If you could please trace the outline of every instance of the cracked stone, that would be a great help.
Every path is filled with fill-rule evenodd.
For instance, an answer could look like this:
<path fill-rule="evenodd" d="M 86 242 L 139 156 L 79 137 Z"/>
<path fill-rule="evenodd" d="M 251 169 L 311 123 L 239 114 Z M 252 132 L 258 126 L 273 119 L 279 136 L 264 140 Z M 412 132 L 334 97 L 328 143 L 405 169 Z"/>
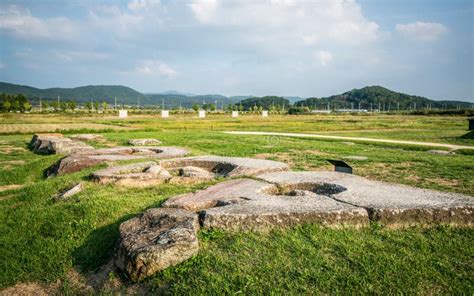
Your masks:
<path fill-rule="evenodd" d="M 96 149 L 84 151 L 80 151 L 58 161 L 47 170 L 46 174 L 49 176 L 62 175 L 79 171 L 86 168 L 102 163 L 126 160 L 142 159 L 151 158 L 155 159 L 172 158 L 186 155 L 188 151 L 184 149 L 176 147 L 115 147 L 113 148 Z"/>
<path fill-rule="evenodd" d="M 246 158 L 213 156 L 199 156 L 195 157 L 190 157 L 174 159 L 163 161 L 159 164 L 168 169 L 171 168 L 181 168 L 191 166 L 201 168 L 218 176 L 229 177 L 248 176 L 252 176 L 266 172 L 288 170 L 288 165 L 284 163 L 275 161 L 259 159 Z"/>
<path fill-rule="evenodd" d="M 199 249 L 197 237 L 197 232 L 199 228 L 198 215 L 192 212 L 180 209 L 164 208 L 156 208 L 148 210 L 139 217 L 128 220 L 120 225 L 120 240 L 118 250 L 115 259 L 116 266 L 120 269 L 133 281 L 140 281 L 170 266 L 175 265 L 188 259 L 197 253 Z"/>
<path fill-rule="evenodd" d="M 84 151 L 88 151 L 94 148 L 82 142 L 69 139 L 70 138 L 64 138 L 62 134 L 35 134 L 32 138 L 30 145 L 31 149 L 36 153 L 41 154 L 70 154 L 76 152 Z"/>
<path fill-rule="evenodd" d="M 468 225 L 474 223 L 474 197 L 453 193 L 449 193 L 417 188 L 404 185 L 374 181 L 358 176 L 334 172 L 280 172 L 261 175 L 257 178 L 282 186 L 296 184 L 304 182 L 323 183 L 344 187 L 348 190 L 332 193 L 332 198 L 338 201 L 367 209 L 372 220 L 380 222 L 388 226 L 396 227 L 406 225 L 439 223 Z"/>
<path fill-rule="evenodd" d="M 91 175 L 94 180 L 102 184 L 113 183 L 124 186 L 140 187 L 160 184 L 162 183 L 171 177 L 170 173 L 154 162 L 144 162 L 140 163 L 136 163 L 127 165 L 117 166 L 97 171 Z"/>
<path fill-rule="evenodd" d="M 132 139 L 128 141 L 129 144 L 135 146 L 139 146 L 156 145 L 161 145 L 162 143 L 162 142 L 156 139 Z"/>

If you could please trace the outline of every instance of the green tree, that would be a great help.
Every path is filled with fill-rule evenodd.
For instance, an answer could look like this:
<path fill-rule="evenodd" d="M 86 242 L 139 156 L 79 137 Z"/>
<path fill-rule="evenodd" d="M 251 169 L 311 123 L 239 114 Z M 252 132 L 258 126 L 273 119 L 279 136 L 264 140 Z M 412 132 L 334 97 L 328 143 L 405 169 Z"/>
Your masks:
<path fill-rule="evenodd" d="M 60 104 L 60 108 L 62 112 L 63 110 L 63 112 L 67 111 L 68 107 L 68 103 L 67 102 L 61 101 Z"/>
<path fill-rule="evenodd" d="M 11 102 L 9 100 L 5 100 L 3 103 L 3 109 L 5 112 L 9 112 L 11 109 Z"/>
<path fill-rule="evenodd" d="M 32 106 L 28 101 L 23 103 L 23 107 L 24 111 L 30 111 L 32 107 Z"/>
<path fill-rule="evenodd" d="M 108 103 L 105 101 L 103 101 L 102 104 L 102 108 L 104 112 L 108 109 Z"/>
<path fill-rule="evenodd" d="M 197 104 L 193 104 L 192 107 L 193 110 L 197 112 L 200 108 L 201 107 Z"/>
<path fill-rule="evenodd" d="M 93 107 L 91 102 L 87 102 L 86 101 L 85 106 L 88 110 L 90 112 L 91 111 Z"/>
<path fill-rule="evenodd" d="M 94 104 L 94 108 L 98 113 L 99 109 L 100 103 L 97 101 L 95 101 Z"/>
<path fill-rule="evenodd" d="M 77 106 L 77 102 L 74 100 L 70 101 L 68 103 L 69 110 L 70 108 L 72 112 L 73 111 L 75 110 Z"/>
<path fill-rule="evenodd" d="M 50 105 L 51 105 L 51 108 L 52 106 L 55 112 L 59 109 L 59 103 L 56 101 L 52 101 Z"/>
<path fill-rule="evenodd" d="M 48 101 L 41 101 L 41 109 L 44 110 L 48 109 L 49 108 L 49 104 Z"/>

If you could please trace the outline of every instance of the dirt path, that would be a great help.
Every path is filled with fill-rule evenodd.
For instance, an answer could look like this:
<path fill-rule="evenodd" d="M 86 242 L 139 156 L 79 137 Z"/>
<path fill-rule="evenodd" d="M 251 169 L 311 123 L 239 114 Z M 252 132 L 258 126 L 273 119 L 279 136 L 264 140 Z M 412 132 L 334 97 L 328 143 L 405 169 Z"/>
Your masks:
<path fill-rule="evenodd" d="M 313 138 L 328 139 L 356 141 L 372 142 L 385 143 L 396 144 L 415 145 L 431 147 L 440 147 L 447 148 L 451 150 L 466 149 L 474 149 L 474 146 L 460 145 L 440 143 L 409 141 L 400 140 L 380 139 L 375 138 L 353 137 L 340 136 L 320 135 L 316 134 L 294 133 L 266 132 L 237 131 L 223 132 L 227 134 L 242 135 L 257 135 L 274 136 L 297 137 Z"/>

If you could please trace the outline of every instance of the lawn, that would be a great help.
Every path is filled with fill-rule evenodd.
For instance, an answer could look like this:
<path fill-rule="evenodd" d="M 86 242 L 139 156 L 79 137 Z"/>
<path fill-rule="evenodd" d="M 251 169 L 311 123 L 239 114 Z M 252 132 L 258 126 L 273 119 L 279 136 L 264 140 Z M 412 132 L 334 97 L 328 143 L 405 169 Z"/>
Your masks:
<path fill-rule="evenodd" d="M 95 130 L 106 138 L 108 142 L 94 145 L 125 145 L 129 138 L 159 138 L 165 145 L 187 147 L 195 155 L 209 154 L 253 157 L 279 160 L 289 163 L 294 170 L 313 170 L 332 169 L 325 159 L 340 159 L 346 156 L 368 156 L 368 161 L 351 161 L 356 174 L 372 179 L 406 184 L 420 187 L 474 195 L 474 158 L 473 154 L 435 155 L 427 153 L 428 147 L 359 143 L 349 145 L 340 141 L 260 136 L 234 136 L 218 132 L 224 130 L 247 130 L 336 134 L 474 145 L 474 140 L 461 138 L 466 134 L 466 120 L 462 117 L 380 115 L 376 116 L 275 116 L 264 119 L 257 116 L 243 116 L 237 119 L 216 115 L 203 120 L 187 115 L 164 120 L 152 115 L 137 115 L 121 121 L 109 114 L 89 116 L 58 116 L 9 114 L 0 116 L 0 188 L 15 185 L 19 187 L 0 192 L 0 287 L 5 288 L 20 282 L 35 282 L 51 286 L 60 278 L 58 290 L 63 293 L 81 293 L 80 286 L 68 276 L 71 270 L 78 271 L 84 280 L 112 259 L 120 223 L 148 208 L 156 207 L 171 196 L 204 188 L 210 184 L 188 186 L 164 185 L 156 187 L 135 189 L 99 185 L 88 181 L 87 177 L 95 168 L 71 175 L 47 179 L 43 178 L 43 171 L 60 157 L 35 155 L 26 146 L 34 130 L 22 129 L 20 133 L 5 129 L 4 125 L 58 124 L 73 129 L 59 128 L 67 133 L 92 130 L 76 124 L 98 124 L 105 127 Z M 136 289 L 167 294 L 327 294 L 366 293 L 473 294 L 474 254 L 474 232 L 472 228 L 454 228 L 446 226 L 392 230 L 376 225 L 362 229 L 329 229 L 314 225 L 305 225 L 289 230 L 274 231 L 266 234 L 207 231 L 200 233 L 201 251 L 193 259 L 163 272 L 139 285 Z M 53 202 L 51 197 L 60 190 L 80 180 L 86 180 L 86 190 L 67 202 Z M 125 281 L 122 285 L 106 288 L 104 293 L 134 287 Z M 120 278 L 120 274 L 109 273 L 109 281 Z M 116 132 L 117 126 L 129 129 Z"/>

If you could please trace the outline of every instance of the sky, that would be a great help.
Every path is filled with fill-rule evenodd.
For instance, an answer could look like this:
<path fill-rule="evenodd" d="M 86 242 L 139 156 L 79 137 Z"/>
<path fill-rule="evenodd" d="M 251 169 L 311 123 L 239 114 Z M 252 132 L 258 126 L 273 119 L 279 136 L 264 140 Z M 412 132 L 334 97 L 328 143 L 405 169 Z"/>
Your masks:
<path fill-rule="evenodd" d="M 1 0 L 0 5 L 0 81 L 28 85 L 40 88 L 92 85 L 125 85 L 142 92 L 159 92 L 173 90 L 198 94 L 251 95 L 277 95 L 311 97 L 327 96 L 370 85 L 380 85 L 396 91 L 423 96 L 433 99 L 452 99 L 474 101 L 473 53 L 474 41 L 474 1 L 470 0 L 269 0 L 264 1 L 252 0 L 194 0 L 62 1 L 27 0 L 23 1 Z"/>

